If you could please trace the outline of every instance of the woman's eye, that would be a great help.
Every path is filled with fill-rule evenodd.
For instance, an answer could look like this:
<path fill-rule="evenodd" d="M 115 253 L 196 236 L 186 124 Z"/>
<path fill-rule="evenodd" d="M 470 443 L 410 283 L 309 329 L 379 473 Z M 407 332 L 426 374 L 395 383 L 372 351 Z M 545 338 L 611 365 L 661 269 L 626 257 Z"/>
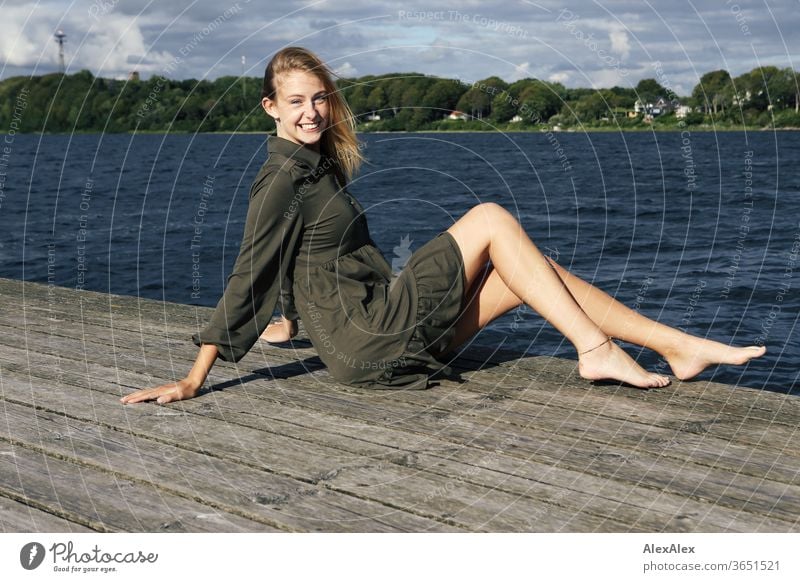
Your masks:
<path fill-rule="evenodd" d="M 290 101 L 291 104 L 296 105 L 301 103 L 301 101 L 297 99 L 295 99 Z"/>
<path fill-rule="evenodd" d="M 327 95 L 317 96 L 316 100 L 322 102 L 327 101 L 328 98 Z"/>

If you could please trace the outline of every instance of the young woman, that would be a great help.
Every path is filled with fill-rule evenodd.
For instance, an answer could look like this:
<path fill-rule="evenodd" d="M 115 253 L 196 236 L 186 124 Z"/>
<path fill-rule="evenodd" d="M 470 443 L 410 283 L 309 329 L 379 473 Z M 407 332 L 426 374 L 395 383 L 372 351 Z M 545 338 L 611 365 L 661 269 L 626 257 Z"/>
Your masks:
<path fill-rule="evenodd" d="M 665 357 L 676 377 L 687 380 L 714 363 L 741 364 L 764 353 L 764 347 L 735 348 L 686 334 L 642 316 L 543 256 L 511 213 L 495 203 L 478 204 L 444 232 L 415 252 L 397 278 L 370 237 L 363 209 L 345 188 L 362 161 L 351 111 L 335 87 L 329 70 L 313 53 L 293 46 L 277 53 L 265 69 L 262 106 L 276 122 L 277 135 L 268 139 L 269 156 L 252 185 L 242 247 L 223 295 L 206 328 L 192 337 L 200 351 L 190 373 L 180 381 L 138 391 L 122 398 L 124 404 L 156 399 L 159 404 L 195 397 L 217 358 L 238 362 L 266 330 L 267 340 L 282 341 L 296 333 L 295 320 L 299 315 L 315 349 L 333 377 L 340 382 L 369 387 L 426 388 L 431 376 L 446 370 L 445 357 L 495 318 L 525 302 L 565 335 L 577 350 L 579 375 L 589 380 L 612 379 L 642 388 L 663 387 L 671 381 L 665 376 L 647 372 L 610 339 L 616 338 L 653 349 Z M 287 317 L 267 331 L 274 310 L 279 304 Z"/>

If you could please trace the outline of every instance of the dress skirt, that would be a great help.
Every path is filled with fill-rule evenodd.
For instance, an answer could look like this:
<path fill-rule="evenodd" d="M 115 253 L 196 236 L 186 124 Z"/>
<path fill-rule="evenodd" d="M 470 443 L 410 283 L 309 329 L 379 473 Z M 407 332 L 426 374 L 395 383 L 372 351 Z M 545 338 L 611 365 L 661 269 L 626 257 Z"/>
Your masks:
<path fill-rule="evenodd" d="M 464 307 L 466 292 L 466 278 L 462 254 L 455 240 L 450 233 L 444 231 L 413 253 L 404 268 L 415 282 L 418 296 L 416 324 L 406 351 L 408 356 L 416 356 L 423 350 L 438 360 L 442 358 L 455 335 L 455 324 Z"/>

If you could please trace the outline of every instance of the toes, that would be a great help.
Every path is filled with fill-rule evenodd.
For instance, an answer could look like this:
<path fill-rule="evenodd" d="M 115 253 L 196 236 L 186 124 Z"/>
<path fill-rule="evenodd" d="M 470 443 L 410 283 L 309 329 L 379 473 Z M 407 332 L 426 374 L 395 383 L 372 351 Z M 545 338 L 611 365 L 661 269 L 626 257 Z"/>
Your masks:
<path fill-rule="evenodd" d="M 654 375 L 651 380 L 650 387 L 657 388 L 661 388 L 666 386 L 670 384 L 670 380 L 668 377 L 661 375 Z"/>

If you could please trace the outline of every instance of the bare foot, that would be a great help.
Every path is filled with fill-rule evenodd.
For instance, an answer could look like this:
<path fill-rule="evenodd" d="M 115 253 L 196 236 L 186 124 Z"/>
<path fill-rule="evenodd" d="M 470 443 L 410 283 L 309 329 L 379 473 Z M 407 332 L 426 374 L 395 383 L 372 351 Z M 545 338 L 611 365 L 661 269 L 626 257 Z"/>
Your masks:
<path fill-rule="evenodd" d="M 720 364 L 741 365 L 753 358 L 762 356 L 766 350 L 765 346 L 734 347 L 714 341 L 687 335 L 681 338 L 681 342 L 663 354 L 670 365 L 675 376 L 679 379 L 684 380 L 692 378 L 700 373 L 708 366 Z"/>
<path fill-rule="evenodd" d="M 261 339 L 271 343 L 282 343 L 288 341 L 298 334 L 298 326 L 296 320 L 289 320 L 282 316 L 280 319 L 269 324 L 267 328 L 262 334 L 260 338 Z"/>
<path fill-rule="evenodd" d="M 636 363 L 629 355 L 613 342 L 610 341 L 598 348 L 579 356 L 579 372 L 582 377 L 589 380 L 617 380 L 641 388 L 655 388 L 667 386 L 670 382 L 668 377 L 658 374 L 648 372 Z"/>

